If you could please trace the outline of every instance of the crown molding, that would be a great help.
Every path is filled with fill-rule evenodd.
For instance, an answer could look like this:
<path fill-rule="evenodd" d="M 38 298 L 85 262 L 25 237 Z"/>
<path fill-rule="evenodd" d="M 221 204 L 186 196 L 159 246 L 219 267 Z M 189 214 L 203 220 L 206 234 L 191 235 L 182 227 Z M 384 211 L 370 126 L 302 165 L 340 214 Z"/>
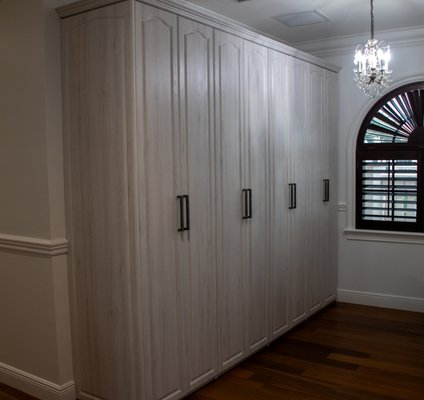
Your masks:
<path fill-rule="evenodd" d="M 184 0 L 130 0 L 147 4 L 174 13 L 179 16 L 193 19 L 210 27 L 221 30 L 287 55 L 310 63 L 334 72 L 339 72 L 340 68 L 317 57 L 285 43 L 280 39 L 273 37 L 239 22 Z M 76 3 L 58 8 L 57 12 L 62 19 L 94 9 L 123 1 L 124 0 L 83 0 Z"/>
<path fill-rule="evenodd" d="M 298 43 L 297 42 L 296 47 L 303 51 L 310 53 L 318 57 L 326 57 L 338 55 L 348 54 L 352 53 L 356 45 L 365 41 L 369 38 L 369 34 L 362 34 L 358 35 L 352 35 Z M 386 40 L 392 48 L 408 47 L 413 46 L 419 46 L 424 44 L 424 26 L 416 26 L 403 29 L 381 31 L 377 32 L 376 37 L 380 40 Z"/>
<path fill-rule="evenodd" d="M 51 257 L 66 254 L 68 253 L 68 242 L 65 238 L 55 239 L 45 239 L 11 235 L 0 233 L 0 250 L 10 250 L 22 253 L 47 256 Z"/>

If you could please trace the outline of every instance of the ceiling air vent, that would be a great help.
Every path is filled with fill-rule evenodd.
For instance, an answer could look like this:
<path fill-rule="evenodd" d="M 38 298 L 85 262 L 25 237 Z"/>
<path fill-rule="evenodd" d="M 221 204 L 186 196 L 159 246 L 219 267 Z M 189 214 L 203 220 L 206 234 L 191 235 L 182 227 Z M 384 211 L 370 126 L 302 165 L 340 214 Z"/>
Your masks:
<path fill-rule="evenodd" d="M 329 22 L 331 20 L 327 16 L 317 10 L 312 10 L 310 11 L 300 12 L 284 14 L 279 15 L 274 18 L 283 24 L 289 27 L 293 27 L 309 25 L 321 23 L 325 22 Z"/>

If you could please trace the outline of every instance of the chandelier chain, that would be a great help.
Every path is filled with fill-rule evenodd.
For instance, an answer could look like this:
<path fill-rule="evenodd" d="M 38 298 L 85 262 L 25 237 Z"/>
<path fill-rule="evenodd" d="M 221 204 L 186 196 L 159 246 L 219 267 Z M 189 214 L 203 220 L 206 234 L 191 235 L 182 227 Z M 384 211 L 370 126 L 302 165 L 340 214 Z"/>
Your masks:
<path fill-rule="evenodd" d="M 370 5 L 371 23 L 371 39 L 374 39 L 374 12 L 373 0 L 370 0 Z"/>

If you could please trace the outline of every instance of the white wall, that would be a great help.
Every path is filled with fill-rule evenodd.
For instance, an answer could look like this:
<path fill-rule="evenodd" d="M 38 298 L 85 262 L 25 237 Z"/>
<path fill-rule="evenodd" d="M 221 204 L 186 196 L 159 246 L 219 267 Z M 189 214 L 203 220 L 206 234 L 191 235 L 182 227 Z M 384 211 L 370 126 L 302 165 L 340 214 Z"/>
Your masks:
<path fill-rule="evenodd" d="M 0 191 L 0 381 L 9 384 L 43 399 L 74 399 L 74 387 L 72 367 L 69 309 L 64 211 L 60 75 L 60 31 L 59 20 L 54 11 L 45 9 L 42 0 L 1 0 L 0 8 Z"/>
<path fill-rule="evenodd" d="M 344 301 L 413 310 L 424 311 L 424 235 L 384 235 L 380 233 L 370 234 L 354 230 L 355 200 L 354 196 L 355 150 L 357 136 L 362 120 L 374 102 L 366 98 L 353 82 L 353 56 L 355 45 L 366 40 L 366 36 L 333 41 L 308 43 L 301 46 L 303 50 L 309 51 L 341 67 L 339 78 L 339 230 L 339 258 L 338 299 Z M 391 66 L 394 80 L 391 88 L 416 80 L 424 80 L 424 51 L 423 28 L 399 32 L 376 33 L 376 38 L 390 40 L 393 58 Z"/>

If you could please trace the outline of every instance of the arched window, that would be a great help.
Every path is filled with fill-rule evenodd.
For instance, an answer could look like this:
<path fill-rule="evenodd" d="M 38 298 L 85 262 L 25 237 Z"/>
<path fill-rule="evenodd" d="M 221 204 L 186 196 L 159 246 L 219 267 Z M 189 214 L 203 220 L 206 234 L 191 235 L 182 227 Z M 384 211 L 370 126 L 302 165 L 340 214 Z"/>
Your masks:
<path fill-rule="evenodd" d="M 369 112 L 363 122 L 357 139 L 356 168 L 356 227 L 362 229 L 390 230 L 424 232 L 424 129 L 423 125 L 424 111 L 424 82 L 418 82 L 400 87 L 392 91 L 380 99 Z"/>

